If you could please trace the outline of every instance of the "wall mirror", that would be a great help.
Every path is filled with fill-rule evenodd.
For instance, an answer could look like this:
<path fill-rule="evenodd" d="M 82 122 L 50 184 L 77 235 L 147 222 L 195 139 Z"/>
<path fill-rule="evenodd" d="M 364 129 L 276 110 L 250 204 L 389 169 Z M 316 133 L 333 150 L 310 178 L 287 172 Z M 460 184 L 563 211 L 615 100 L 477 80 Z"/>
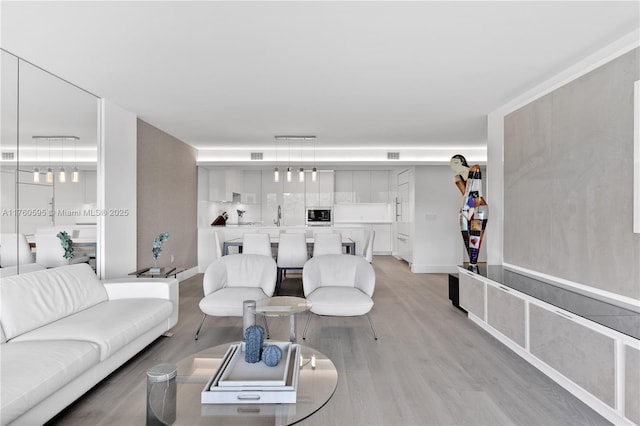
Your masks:
<path fill-rule="evenodd" d="M 100 260 L 96 256 L 98 221 L 96 216 L 97 188 L 97 158 L 99 135 L 99 98 L 8 52 L 1 50 L 0 126 L 2 158 L 0 173 L 1 199 L 1 218 L 0 263 L 2 276 L 23 273 L 38 269 L 85 261 L 95 268 Z M 73 243 L 74 254 L 72 259 L 65 258 L 61 242 L 57 235 L 61 231 L 67 232 Z"/>

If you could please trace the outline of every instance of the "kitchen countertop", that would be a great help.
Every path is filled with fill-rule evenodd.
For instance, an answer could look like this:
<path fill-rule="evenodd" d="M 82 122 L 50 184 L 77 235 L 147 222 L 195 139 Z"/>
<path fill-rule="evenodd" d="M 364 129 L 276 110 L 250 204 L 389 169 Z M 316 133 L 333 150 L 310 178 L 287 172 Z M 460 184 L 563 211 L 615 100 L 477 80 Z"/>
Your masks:
<path fill-rule="evenodd" d="M 390 220 L 341 220 L 339 221 L 334 221 L 334 225 L 337 224 L 391 224 L 394 222 Z"/>

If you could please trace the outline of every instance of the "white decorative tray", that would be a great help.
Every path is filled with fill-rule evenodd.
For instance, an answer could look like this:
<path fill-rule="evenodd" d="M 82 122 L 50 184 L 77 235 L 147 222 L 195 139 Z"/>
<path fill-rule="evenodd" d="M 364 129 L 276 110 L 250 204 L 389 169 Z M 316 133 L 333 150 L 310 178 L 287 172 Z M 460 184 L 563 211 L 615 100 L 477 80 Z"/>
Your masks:
<path fill-rule="evenodd" d="M 201 403 L 206 404 L 224 403 L 229 404 L 272 403 L 295 403 L 300 365 L 300 345 L 287 342 L 270 342 L 279 346 L 283 352 L 283 356 L 277 367 L 269 367 L 261 361 L 253 364 L 245 362 L 244 343 L 230 345 L 219 367 L 207 383 L 201 394 Z"/>

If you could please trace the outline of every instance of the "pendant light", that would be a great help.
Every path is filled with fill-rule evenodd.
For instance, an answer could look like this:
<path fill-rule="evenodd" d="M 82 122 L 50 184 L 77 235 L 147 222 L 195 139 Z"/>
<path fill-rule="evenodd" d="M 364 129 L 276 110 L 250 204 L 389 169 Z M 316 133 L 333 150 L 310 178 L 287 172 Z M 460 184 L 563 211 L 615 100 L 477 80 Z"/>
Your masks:
<path fill-rule="evenodd" d="M 64 139 L 62 139 L 60 143 L 61 149 L 61 166 L 59 170 L 58 178 L 60 183 L 65 183 L 66 181 L 66 172 L 64 166 Z"/>
<path fill-rule="evenodd" d="M 33 170 L 33 182 L 35 183 L 39 183 L 40 181 L 40 170 L 38 166 L 38 139 L 35 139 L 36 153 L 36 165 Z"/>
<path fill-rule="evenodd" d="M 316 148 L 315 137 L 313 140 L 314 145 L 313 148 L 313 159 L 312 178 L 312 182 L 316 182 L 317 181 L 317 177 L 316 158 Z"/>
<path fill-rule="evenodd" d="M 274 182 L 278 183 L 280 180 L 278 164 L 278 141 L 276 137 L 275 147 L 275 151 L 276 165 L 274 171 Z"/>
<path fill-rule="evenodd" d="M 74 139 L 74 166 L 72 174 L 72 183 L 78 183 L 79 181 L 79 171 L 77 165 L 77 140 Z"/>
<path fill-rule="evenodd" d="M 302 144 L 303 142 L 301 140 L 300 149 L 300 163 L 301 165 L 298 171 L 299 178 L 299 182 L 302 183 L 304 182 L 304 170 L 302 166 L 303 160 L 302 155 L 303 150 L 302 149 Z"/>
<path fill-rule="evenodd" d="M 48 139 L 48 166 L 46 174 L 46 180 L 45 178 L 46 183 L 53 183 L 53 171 L 51 167 L 51 141 L 52 140 Z"/>

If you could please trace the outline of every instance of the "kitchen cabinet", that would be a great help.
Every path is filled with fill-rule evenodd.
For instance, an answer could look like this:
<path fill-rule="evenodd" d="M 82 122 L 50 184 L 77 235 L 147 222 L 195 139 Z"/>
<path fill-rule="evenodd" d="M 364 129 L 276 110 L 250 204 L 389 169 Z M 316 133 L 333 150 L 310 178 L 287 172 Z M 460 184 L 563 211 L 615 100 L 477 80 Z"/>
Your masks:
<path fill-rule="evenodd" d="M 358 203 L 371 203 L 371 171 L 352 171 L 352 182 L 353 202 Z"/>
<path fill-rule="evenodd" d="M 389 187 L 389 171 L 383 170 L 371 170 L 371 189 L 370 202 L 375 203 L 388 203 L 390 198 L 389 197 L 390 188 Z"/>
<path fill-rule="evenodd" d="M 283 182 L 286 178 L 285 173 L 281 173 L 279 182 L 274 182 L 273 171 L 269 170 L 263 170 L 261 174 L 262 178 L 261 191 L 262 189 L 261 204 L 261 214 L 262 222 L 266 225 L 273 225 L 277 220 L 278 205 L 280 206 L 282 212 L 282 202 Z M 282 218 L 279 223 L 282 224 Z"/>
<path fill-rule="evenodd" d="M 318 170 L 315 183 L 312 179 L 311 172 L 306 172 L 305 181 L 305 199 L 306 207 L 332 207 L 334 203 L 334 171 L 319 171 Z"/>
<path fill-rule="evenodd" d="M 261 204 L 262 184 L 262 173 L 258 170 L 243 170 L 243 181 L 241 197 L 241 204 Z"/>
<path fill-rule="evenodd" d="M 223 170 L 208 170 L 209 201 L 225 201 L 223 202 L 239 201 L 240 194 L 242 193 L 242 186 L 243 182 L 242 171 L 237 169 L 227 169 Z"/>
<path fill-rule="evenodd" d="M 373 249 L 373 254 L 382 254 L 389 255 L 392 251 L 392 245 L 391 238 L 392 234 L 391 229 L 391 224 L 387 223 L 388 224 L 372 224 L 371 228 L 375 233 Z"/>
<path fill-rule="evenodd" d="M 353 175 L 352 171 L 338 170 L 335 173 L 335 204 L 344 203 L 354 203 L 353 190 Z"/>
<path fill-rule="evenodd" d="M 412 224 L 411 201 L 411 170 L 407 169 L 397 174 L 397 194 L 395 202 L 395 245 L 395 250 L 394 255 L 403 259 L 410 263 L 412 260 L 412 245 L 411 230 Z"/>
<path fill-rule="evenodd" d="M 345 203 L 388 203 L 390 199 L 389 196 L 389 176 L 390 172 L 386 170 L 360 170 L 348 171 L 338 170 L 335 175 L 335 200 L 336 204 Z"/>

